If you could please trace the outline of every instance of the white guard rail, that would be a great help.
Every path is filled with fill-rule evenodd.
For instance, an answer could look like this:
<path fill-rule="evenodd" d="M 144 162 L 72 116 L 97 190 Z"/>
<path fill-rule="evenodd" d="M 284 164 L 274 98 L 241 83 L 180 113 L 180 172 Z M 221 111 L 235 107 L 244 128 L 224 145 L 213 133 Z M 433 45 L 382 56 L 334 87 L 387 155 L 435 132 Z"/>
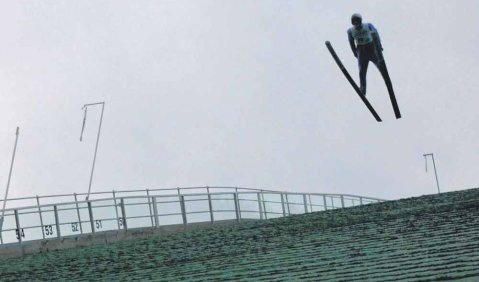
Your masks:
<path fill-rule="evenodd" d="M 184 188 L 130 190 L 90 193 L 90 200 L 83 200 L 86 194 L 71 194 L 8 199 L 3 224 L 0 228 L 0 244 L 21 244 L 25 241 L 52 239 L 113 230 L 126 230 L 136 228 L 154 227 L 201 222 L 212 222 L 226 220 L 258 219 L 262 220 L 272 218 L 361 205 L 383 201 L 375 198 L 340 194 L 295 193 L 233 187 L 190 187 Z"/>

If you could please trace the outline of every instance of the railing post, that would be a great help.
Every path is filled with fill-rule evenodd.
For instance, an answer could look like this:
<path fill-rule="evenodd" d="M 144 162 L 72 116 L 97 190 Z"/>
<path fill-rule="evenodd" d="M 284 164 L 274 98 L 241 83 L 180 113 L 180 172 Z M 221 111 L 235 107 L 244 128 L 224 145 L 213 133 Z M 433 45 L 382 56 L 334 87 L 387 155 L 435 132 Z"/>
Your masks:
<path fill-rule="evenodd" d="M 362 207 L 363 203 L 363 199 L 360 195 L 360 204 Z"/>
<path fill-rule="evenodd" d="M 156 197 L 152 197 L 153 206 L 154 218 L 155 227 L 159 227 L 159 222 L 158 215 L 157 204 Z"/>
<path fill-rule="evenodd" d="M 95 226 L 94 222 L 92 208 L 91 203 L 92 202 L 88 201 L 88 208 L 90 220 L 91 228 L 92 231 L 91 231 L 94 235 L 95 231 Z"/>
<path fill-rule="evenodd" d="M 238 221 L 240 221 L 239 211 L 238 202 L 238 196 L 236 192 L 233 194 L 234 198 L 235 207 L 236 219 Z"/>
<path fill-rule="evenodd" d="M 341 202 L 342 208 L 345 208 L 344 197 L 342 194 L 340 197 L 341 198 Z"/>
<path fill-rule="evenodd" d="M 37 195 L 36 197 L 38 210 L 39 214 L 41 227 L 42 231 L 42 236 L 44 240 L 45 238 L 44 229 L 43 225 L 43 221 L 41 209 L 39 200 L 39 196 Z"/>
<path fill-rule="evenodd" d="M 120 202 L 122 214 L 122 219 L 124 220 L 122 220 L 124 228 L 125 232 L 126 231 L 128 230 L 127 223 L 127 218 L 125 210 L 124 198 L 121 198 L 121 202 Z"/>
<path fill-rule="evenodd" d="M 267 215 L 266 203 L 264 197 L 264 193 L 262 189 L 261 191 L 262 201 L 264 213 L 264 216 L 267 221 L 267 218 L 268 220 Z"/>
<path fill-rule="evenodd" d="M 79 224 L 81 234 L 83 234 L 82 225 L 81 217 L 80 214 L 79 205 L 77 199 L 77 195 L 78 194 L 74 193 L 74 198 L 75 200 L 77 213 Z"/>
<path fill-rule="evenodd" d="M 22 234 L 20 226 L 19 218 L 18 214 L 18 210 L 15 209 L 14 212 L 16 225 L 16 229 L 17 231 L 19 244 L 23 243 L 22 242 Z"/>
<path fill-rule="evenodd" d="M 308 209 L 307 204 L 306 194 L 303 194 L 303 200 L 305 213 L 308 213 Z"/>
<path fill-rule="evenodd" d="M 261 199 L 261 195 L 258 191 L 257 195 L 258 203 L 259 214 L 260 216 L 260 220 L 263 220 L 263 215 L 262 206 Z"/>
<path fill-rule="evenodd" d="M 212 201 L 211 196 L 209 192 L 209 188 L 207 187 L 208 202 L 209 206 L 210 218 L 210 222 L 213 223 L 214 223 L 214 216 L 213 212 Z"/>
<path fill-rule="evenodd" d="M 283 217 L 287 216 L 286 215 L 285 206 L 283 197 L 283 193 L 280 193 L 281 199 L 282 209 Z"/>
<path fill-rule="evenodd" d="M 118 205 L 117 203 L 115 190 L 112 191 L 113 197 L 115 210 L 117 225 L 119 231 L 121 229 L 119 217 L 118 210 Z"/>
<path fill-rule="evenodd" d="M 57 236 L 59 239 L 61 236 L 60 227 L 59 223 L 58 210 L 56 205 L 54 205 L 54 211 L 55 221 Z"/>
<path fill-rule="evenodd" d="M 324 207 L 326 211 L 327 210 L 327 206 L 326 195 L 323 194 Z"/>
<path fill-rule="evenodd" d="M 241 212 L 240 201 L 238 191 L 238 187 L 235 187 L 235 191 L 236 201 L 235 200 L 237 207 L 237 218 L 239 222 L 241 219 Z"/>
<path fill-rule="evenodd" d="M 183 225 L 186 226 L 187 224 L 186 210 L 185 205 L 184 196 L 182 195 L 179 196 L 181 211 L 183 221 Z"/>
<path fill-rule="evenodd" d="M 146 189 L 148 200 L 149 209 L 151 222 L 153 228 L 155 226 L 154 223 L 152 211 L 150 198 L 149 193 L 149 189 Z"/>
<path fill-rule="evenodd" d="M 240 197 L 238 196 L 240 196 L 238 192 L 238 188 L 236 188 L 236 196 L 238 211 L 238 219 L 241 220 L 242 220 L 241 207 Z"/>
<path fill-rule="evenodd" d="M 289 200 L 288 193 L 285 193 L 286 204 L 287 210 L 287 214 L 290 215 L 290 209 Z"/>

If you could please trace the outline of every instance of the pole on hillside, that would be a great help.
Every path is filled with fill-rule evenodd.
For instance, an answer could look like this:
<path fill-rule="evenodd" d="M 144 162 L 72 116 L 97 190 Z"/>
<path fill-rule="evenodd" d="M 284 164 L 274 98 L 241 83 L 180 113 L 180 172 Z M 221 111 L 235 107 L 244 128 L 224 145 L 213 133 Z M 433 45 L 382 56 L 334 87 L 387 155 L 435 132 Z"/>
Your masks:
<path fill-rule="evenodd" d="M 100 135 L 102 122 L 105 103 L 106 102 L 100 102 L 96 103 L 86 104 L 82 107 L 82 110 L 84 110 L 84 116 L 82 129 L 80 138 L 80 142 L 81 142 L 86 120 L 87 108 L 90 106 L 98 105 L 102 105 L 102 109 L 101 114 L 98 130 L 96 143 L 93 161 L 90 178 L 88 192 L 86 199 L 88 201 L 91 190 L 92 182 L 94 171 L 97 153 Z"/>
<path fill-rule="evenodd" d="M 0 235 L 1 237 L 1 232 L 3 228 L 4 217 L 6 204 L 8 196 L 8 194 L 11 178 L 13 167 L 15 156 L 18 141 L 19 133 L 19 128 L 17 125 L 16 132 L 16 137 L 13 152 L 10 168 L 9 174 L 7 182 L 7 186 L 6 188 L 5 195 L 3 203 L 2 214 L 0 218 Z"/>
<path fill-rule="evenodd" d="M 437 172 L 435 164 L 434 155 L 433 153 L 429 153 L 427 154 L 423 154 L 424 158 L 425 158 L 426 166 L 426 173 L 427 171 L 427 157 L 430 156 L 431 156 L 433 164 L 435 175 L 438 191 L 439 195 L 440 193 L 440 189 L 438 179 Z"/>

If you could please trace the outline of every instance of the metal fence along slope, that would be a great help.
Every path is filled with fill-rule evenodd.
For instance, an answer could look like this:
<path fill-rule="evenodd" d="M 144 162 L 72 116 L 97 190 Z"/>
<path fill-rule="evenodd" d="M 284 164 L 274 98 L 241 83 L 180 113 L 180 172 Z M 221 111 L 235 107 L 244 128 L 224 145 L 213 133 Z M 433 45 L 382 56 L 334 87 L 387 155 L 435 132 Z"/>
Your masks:
<path fill-rule="evenodd" d="M 247 188 L 229 187 L 189 187 L 183 188 L 127 190 L 91 193 L 89 199 L 85 199 L 85 194 L 69 194 L 8 199 L 0 235 L 0 244 L 21 244 L 26 241 L 55 239 L 114 230 L 124 230 L 149 227 L 156 227 L 204 222 L 213 222 L 228 220 L 256 219 L 260 220 L 296 214 L 362 205 L 382 201 L 375 198 L 338 194 L 296 193 Z"/>
<path fill-rule="evenodd" d="M 50 251 L 2 261 L 0 265 L 0 276 L 2 281 L 166 281 L 376 281 L 479 281 L 479 189 L 466 190 L 394 201 L 389 201 L 343 209 L 334 209 L 321 212 L 294 215 L 268 220 L 245 220 L 235 224 L 218 224 L 165 235 L 57 251 Z"/>

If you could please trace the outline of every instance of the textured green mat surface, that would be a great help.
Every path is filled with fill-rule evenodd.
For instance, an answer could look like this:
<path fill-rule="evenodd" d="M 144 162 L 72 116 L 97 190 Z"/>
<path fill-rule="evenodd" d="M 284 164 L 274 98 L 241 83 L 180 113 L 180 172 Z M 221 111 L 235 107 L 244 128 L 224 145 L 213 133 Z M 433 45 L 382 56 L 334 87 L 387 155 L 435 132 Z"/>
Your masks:
<path fill-rule="evenodd" d="M 431 281 L 450 280 L 479 281 L 479 188 L 463 191 L 381 203 L 358 207 L 299 215 L 259 222 L 246 222 L 231 226 L 220 226 L 145 239 L 31 255 L 18 259 L 5 260 L 0 263 L 0 280 L 5 281 L 81 280 L 105 280 L 218 281 L 234 280 L 297 281 Z"/>

